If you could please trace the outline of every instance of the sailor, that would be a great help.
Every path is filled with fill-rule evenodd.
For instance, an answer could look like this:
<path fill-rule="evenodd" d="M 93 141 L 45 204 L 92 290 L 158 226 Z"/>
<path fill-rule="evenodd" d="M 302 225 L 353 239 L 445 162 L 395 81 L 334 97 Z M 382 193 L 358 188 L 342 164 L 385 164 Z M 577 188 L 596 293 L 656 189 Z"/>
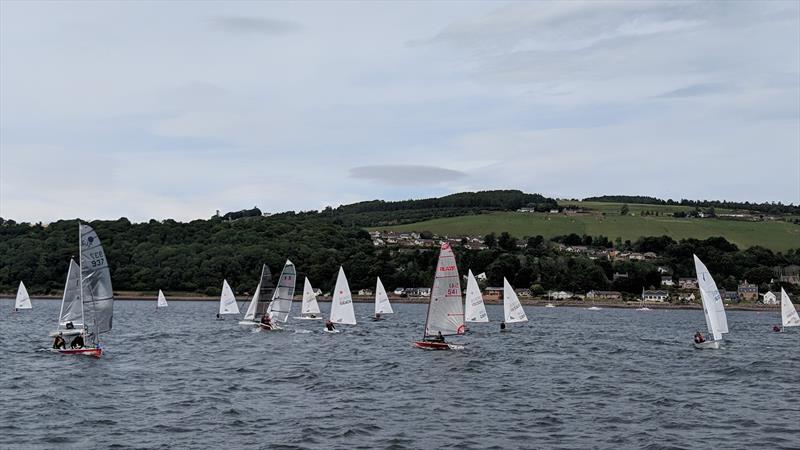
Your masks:
<path fill-rule="evenodd" d="M 75 328 L 73 323 L 72 321 L 70 321 L 65 324 L 66 329 L 71 330 Z"/>
<path fill-rule="evenodd" d="M 327 330 L 330 331 L 334 331 L 335 329 L 333 322 L 329 321 L 331 320 L 326 320 L 325 325 Z"/>
<path fill-rule="evenodd" d="M 444 343 L 445 341 L 445 339 L 441 332 L 442 331 L 439 331 L 436 336 L 432 338 L 432 341 L 435 342 L 439 342 Z"/>
<path fill-rule="evenodd" d="M 84 347 L 84 340 L 82 335 L 78 334 L 72 341 L 71 344 L 71 348 L 74 349 L 79 349 Z"/>
<path fill-rule="evenodd" d="M 216 314 L 216 319 L 219 320 L 221 320 L 221 317 L 219 313 Z"/>
<path fill-rule="evenodd" d="M 694 342 L 698 344 L 705 342 L 705 339 L 702 333 L 698 330 L 694 336 Z"/>
<path fill-rule="evenodd" d="M 52 348 L 55 349 L 64 349 L 66 348 L 66 344 L 61 332 L 60 331 L 56 337 L 55 335 L 55 337 Z"/>
<path fill-rule="evenodd" d="M 374 317 L 373 319 L 377 321 L 380 320 L 381 320 L 381 316 L 380 313 L 375 313 Z"/>
<path fill-rule="evenodd" d="M 506 325 L 504 321 L 502 321 L 500 325 L 500 327 L 501 331 L 502 331 L 506 329 Z"/>
<path fill-rule="evenodd" d="M 780 332 L 781 330 L 781 326 L 779 325 L 774 325 L 773 327 L 773 331 L 776 332 Z"/>
<path fill-rule="evenodd" d="M 270 330 L 272 329 L 271 319 L 269 315 L 270 314 L 264 314 L 261 319 L 261 323 L 262 327 L 263 327 Z"/>

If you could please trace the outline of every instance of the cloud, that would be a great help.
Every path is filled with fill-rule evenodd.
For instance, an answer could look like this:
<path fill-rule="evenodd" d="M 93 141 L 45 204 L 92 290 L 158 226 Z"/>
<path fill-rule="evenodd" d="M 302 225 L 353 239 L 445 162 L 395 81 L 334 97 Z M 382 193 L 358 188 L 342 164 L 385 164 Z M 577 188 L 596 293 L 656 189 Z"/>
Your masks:
<path fill-rule="evenodd" d="M 658 98 L 673 98 L 692 97 L 729 92 L 733 89 L 726 85 L 718 83 L 700 83 L 669 91 L 656 96 Z"/>
<path fill-rule="evenodd" d="M 433 186 L 460 180 L 466 177 L 466 173 L 455 170 L 433 166 L 419 165 L 388 164 L 384 165 L 361 166 L 350 169 L 350 177 L 360 179 L 372 181 L 382 184 L 398 186 L 409 186 L 426 185 Z"/>
<path fill-rule="evenodd" d="M 297 31 L 301 28 L 300 23 L 275 19 L 237 16 L 220 16 L 210 20 L 212 28 L 220 31 L 243 34 L 260 34 L 273 36 L 278 35 L 282 35 Z"/>

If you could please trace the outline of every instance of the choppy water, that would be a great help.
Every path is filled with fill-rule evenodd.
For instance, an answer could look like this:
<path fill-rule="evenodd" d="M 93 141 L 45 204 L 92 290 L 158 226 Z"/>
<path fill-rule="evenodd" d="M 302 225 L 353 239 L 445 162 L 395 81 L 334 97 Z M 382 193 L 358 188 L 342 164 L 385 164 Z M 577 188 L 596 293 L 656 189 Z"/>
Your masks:
<path fill-rule="evenodd" d="M 172 302 L 166 310 L 155 311 L 153 303 L 117 301 L 113 333 L 105 335 L 103 359 L 56 355 L 46 352 L 58 307 L 58 301 L 33 301 L 33 310 L 11 315 L 11 301 L 0 302 L 0 330 L 5 341 L 0 352 L 0 448 L 435 448 L 800 448 L 800 329 L 781 334 L 770 331 L 779 313 L 729 312 L 730 335 L 721 351 L 696 351 L 690 346 L 691 334 L 705 323 L 700 311 L 648 311 L 526 307 L 530 321 L 501 334 L 496 323 L 472 325 L 472 332 L 461 339 L 468 349 L 458 352 L 430 352 L 412 348 L 410 342 L 421 334 L 425 305 L 394 305 L 397 313 L 384 322 L 368 322 L 371 304 L 356 304 L 357 325 L 336 336 L 321 332 L 321 322 L 292 321 L 284 332 L 262 333 L 239 330 L 235 320 L 215 321 L 216 302 Z M 501 317 L 502 307 L 487 306 L 491 318 Z"/>

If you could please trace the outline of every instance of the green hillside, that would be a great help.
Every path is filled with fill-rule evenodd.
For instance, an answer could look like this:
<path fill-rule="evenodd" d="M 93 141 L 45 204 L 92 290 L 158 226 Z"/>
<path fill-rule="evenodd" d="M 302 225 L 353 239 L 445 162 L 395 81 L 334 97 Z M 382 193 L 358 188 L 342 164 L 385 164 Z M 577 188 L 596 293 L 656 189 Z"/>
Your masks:
<path fill-rule="evenodd" d="M 711 219 L 680 219 L 669 216 L 640 216 L 639 210 L 658 210 L 662 211 L 685 210 L 675 206 L 629 205 L 634 216 L 619 216 L 620 204 L 602 203 L 607 212 L 605 216 L 598 211 L 590 215 L 566 216 L 561 214 L 503 212 L 436 219 L 417 223 L 385 227 L 377 227 L 371 229 L 401 231 L 428 231 L 441 235 L 484 235 L 492 232 L 499 233 L 505 231 L 517 237 L 541 235 L 547 238 L 571 233 L 606 236 L 613 240 L 617 237 L 633 240 L 643 236 L 669 236 L 676 240 L 687 238 L 703 239 L 714 236 L 722 236 L 742 248 L 759 245 L 778 252 L 800 247 L 800 226 L 786 222 L 753 222 Z M 589 202 L 581 202 L 585 208 Z"/>

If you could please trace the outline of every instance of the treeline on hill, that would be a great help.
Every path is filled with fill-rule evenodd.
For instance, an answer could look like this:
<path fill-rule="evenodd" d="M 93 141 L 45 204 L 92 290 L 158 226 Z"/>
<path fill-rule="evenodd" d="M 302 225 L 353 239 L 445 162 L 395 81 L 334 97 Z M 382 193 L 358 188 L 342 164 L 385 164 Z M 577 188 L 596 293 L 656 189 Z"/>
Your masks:
<path fill-rule="evenodd" d="M 340 264 L 345 268 L 351 289 L 373 288 L 378 275 L 387 288 L 428 286 L 432 284 L 438 249 L 394 249 L 374 247 L 367 232 L 358 227 L 338 224 L 314 214 L 283 213 L 269 217 L 251 217 L 235 221 L 226 221 L 219 218 L 181 223 L 170 220 L 133 224 L 126 219 L 91 222 L 103 242 L 111 268 L 115 291 L 180 291 L 219 295 L 223 278 L 227 279 L 238 294 L 254 291 L 263 262 L 269 265 L 276 280 L 287 257 L 295 263 L 299 275 L 298 286 L 306 275 L 315 286 L 327 291 L 332 290 Z M 564 254 L 558 251 L 554 242 L 538 236 L 527 238 L 525 248 L 519 247 L 517 238 L 504 234 L 486 236 L 487 250 L 468 250 L 459 244 L 454 247 L 462 276 L 469 268 L 475 273 L 486 272 L 489 285 L 501 286 L 504 276 L 517 288 L 531 287 L 539 295 L 547 290 L 564 290 L 581 293 L 594 289 L 613 289 L 636 295 L 644 288 L 658 287 L 661 275 L 657 270 L 658 265 L 669 267 L 676 277 L 694 276 L 692 253 L 702 257 L 721 287 L 732 290 L 742 278 L 763 286 L 775 278 L 774 267 L 800 263 L 800 248 L 781 255 L 760 247 L 741 250 L 723 238 L 674 240 L 665 236 L 613 243 L 614 248 L 657 253 L 661 258 L 653 262 L 612 261 Z M 33 294 L 53 293 L 62 290 L 69 258 L 77 254 L 77 220 L 63 220 L 44 226 L 0 220 L 0 290 L 13 293 L 19 281 L 24 281 Z M 609 248 L 609 238 L 570 235 L 554 239 L 567 244 Z M 614 272 L 628 274 L 627 278 L 613 279 Z"/>
<path fill-rule="evenodd" d="M 739 202 L 712 200 L 691 200 L 683 199 L 676 201 L 671 199 L 665 200 L 647 196 L 611 195 L 588 197 L 582 201 L 620 203 L 664 205 L 685 206 L 699 208 L 718 208 L 744 210 L 772 214 L 800 214 L 800 205 L 776 203 L 761 203 Z"/>

